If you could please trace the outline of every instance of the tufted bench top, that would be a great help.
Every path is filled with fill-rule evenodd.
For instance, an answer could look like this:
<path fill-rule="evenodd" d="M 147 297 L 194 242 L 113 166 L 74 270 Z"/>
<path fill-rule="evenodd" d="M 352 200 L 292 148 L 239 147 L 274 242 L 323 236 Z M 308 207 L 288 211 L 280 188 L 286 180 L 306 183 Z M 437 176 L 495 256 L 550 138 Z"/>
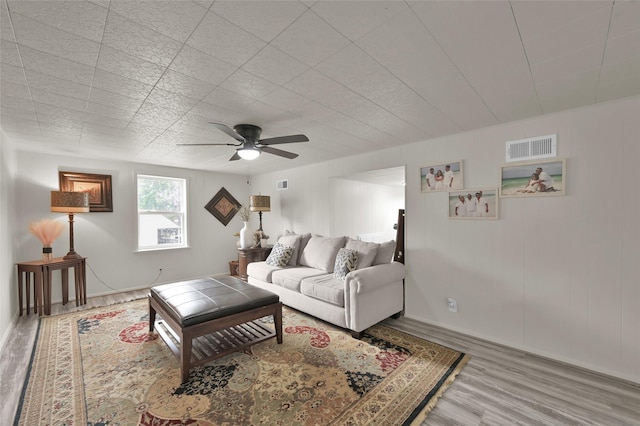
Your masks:
<path fill-rule="evenodd" d="M 279 302 L 279 296 L 273 293 L 251 285 L 237 278 L 229 276 L 220 276 L 216 277 L 207 277 L 191 280 L 155 286 L 150 289 L 150 296 L 163 306 L 183 327 L 187 327 L 249 310 Z"/>

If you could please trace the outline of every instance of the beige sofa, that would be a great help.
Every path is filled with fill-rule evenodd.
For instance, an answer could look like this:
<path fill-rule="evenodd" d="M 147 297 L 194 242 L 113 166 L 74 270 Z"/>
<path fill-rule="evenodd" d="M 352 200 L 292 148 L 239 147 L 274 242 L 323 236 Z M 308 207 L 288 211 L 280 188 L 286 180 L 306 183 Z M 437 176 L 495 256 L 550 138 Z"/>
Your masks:
<path fill-rule="evenodd" d="M 403 311 L 405 267 L 402 263 L 392 261 L 396 243 L 392 241 L 380 244 L 363 242 L 345 237 L 328 237 L 294 234 L 289 233 L 279 239 L 267 261 L 250 263 L 247 268 L 248 283 L 278 294 L 284 304 L 338 326 L 351 330 L 353 336 L 359 338 L 364 330 L 388 317 L 398 315 Z M 284 246 L 291 255 L 285 266 L 274 266 L 275 251 L 281 252 Z M 350 262 L 336 264 L 336 258 L 342 259 L 346 253 L 354 261 L 353 251 L 357 253 L 357 264 Z M 334 271 L 336 266 L 343 271 L 344 278 Z"/>

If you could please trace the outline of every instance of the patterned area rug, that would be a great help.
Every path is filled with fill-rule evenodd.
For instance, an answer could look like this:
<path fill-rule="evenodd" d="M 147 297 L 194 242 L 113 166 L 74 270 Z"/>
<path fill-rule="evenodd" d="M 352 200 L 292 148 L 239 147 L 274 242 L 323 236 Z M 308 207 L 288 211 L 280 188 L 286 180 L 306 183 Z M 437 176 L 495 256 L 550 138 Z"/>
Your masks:
<path fill-rule="evenodd" d="M 145 299 L 116 305 L 42 319 L 16 421 L 20 425 L 146 425 L 150 426 L 183 425 L 330 425 L 397 425 L 419 423 L 469 359 L 467 355 L 381 325 L 368 329 L 362 341 L 354 339 L 347 332 L 288 308 L 284 308 L 284 342 L 279 346 L 274 338 L 256 345 L 249 350 L 232 354 L 192 370 L 188 383 L 180 384 L 180 364 L 157 334 L 148 334 L 148 305 Z"/>

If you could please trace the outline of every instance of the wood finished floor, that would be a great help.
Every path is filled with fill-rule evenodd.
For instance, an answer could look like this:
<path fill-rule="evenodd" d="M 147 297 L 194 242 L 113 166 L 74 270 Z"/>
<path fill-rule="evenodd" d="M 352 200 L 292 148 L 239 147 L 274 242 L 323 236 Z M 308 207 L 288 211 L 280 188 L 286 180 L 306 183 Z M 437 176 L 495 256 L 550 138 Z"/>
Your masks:
<path fill-rule="evenodd" d="M 545 359 L 536 356 L 405 318 L 385 321 L 390 326 L 469 354 L 471 359 L 454 382 L 447 390 L 422 425 L 498 426 L 505 425 L 563 425 L 640 426 L 640 385 L 624 381 Z M 37 314 L 20 317 L 0 361 L 0 388 L 3 402 L 0 414 L 0 425 L 12 424 L 19 400 L 37 330 Z M 58 304 L 52 306 L 52 315 L 118 303 L 147 296 L 148 290 L 136 291 L 88 299 L 87 305 L 76 308 L 73 301 L 65 306 Z"/>

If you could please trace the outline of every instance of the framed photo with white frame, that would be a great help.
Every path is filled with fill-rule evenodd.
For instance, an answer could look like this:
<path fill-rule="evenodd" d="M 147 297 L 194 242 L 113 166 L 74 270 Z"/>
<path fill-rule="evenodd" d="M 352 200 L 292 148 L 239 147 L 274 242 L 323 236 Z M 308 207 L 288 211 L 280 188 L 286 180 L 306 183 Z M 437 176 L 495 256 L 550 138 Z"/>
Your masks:
<path fill-rule="evenodd" d="M 498 188 L 479 188 L 477 189 L 468 189 L 460 191 L 450 191 L 448 204 L 449 208 L 449 219 L 498 219 Z"/>
<path fill-rule="evenodd" d="M 558 196 L 565 195 L 566 181 L 566 160 L 562 158 L 555 158 L 546 160 L 538 160 L 501 165 L 501 176 L 500 197 L 527 197 L 550 196 Z"/>
<path fill-rule="evenodd" d="M 420 184 L 421 192 L 425 193 L 439 191 L 459 190 L 464 188 L 463 179 L 463 168 L 462 159 L 460 161 L 436 164 L 423 167 L 420 170 Z"/>

